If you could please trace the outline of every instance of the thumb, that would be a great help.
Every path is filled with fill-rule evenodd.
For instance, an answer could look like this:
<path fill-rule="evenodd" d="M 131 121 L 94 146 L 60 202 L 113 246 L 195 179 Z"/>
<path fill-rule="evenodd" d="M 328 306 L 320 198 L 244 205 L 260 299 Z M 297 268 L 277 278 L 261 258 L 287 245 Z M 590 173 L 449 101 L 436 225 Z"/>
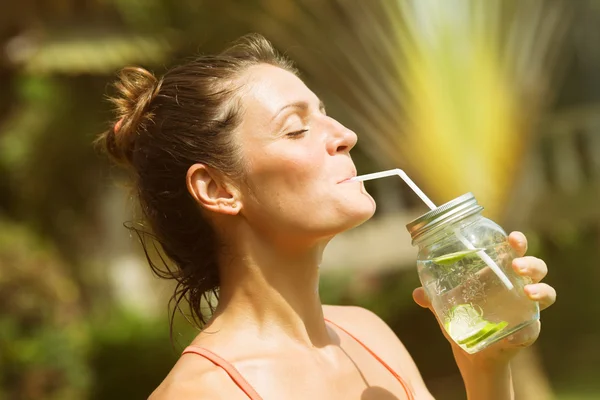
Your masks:
<path fill-rule="evenodd" d="M 424 290 L 423 287 L 418 287 L 420 288 L 416 288 L 413 292 L 413 298 L 416 303 L 420 306 L 424 308 L 429 308 L 431 307 L 431 303 Z"/>

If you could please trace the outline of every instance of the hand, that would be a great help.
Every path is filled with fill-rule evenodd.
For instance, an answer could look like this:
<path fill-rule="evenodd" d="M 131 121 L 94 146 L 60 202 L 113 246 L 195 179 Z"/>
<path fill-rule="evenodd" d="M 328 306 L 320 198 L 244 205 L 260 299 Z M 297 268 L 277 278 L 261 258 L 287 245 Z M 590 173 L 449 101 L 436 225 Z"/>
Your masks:
<path fill-rule="evenodd" d="M 459 368 L 470 368 L 474 363 L 478 367 L 491 367 L 505 365 L 523 348 L 530 346 L 537 340 L 541 327 L 540 320 L 522 329 L 514 334 L 475 354 L 468 354 L 450 338 L 440 323 L 442 331 L 451 344 Z M 518 257 L 513 260 L 512 266 L 517 274 L 530 279 L 532 283 L 525 286 L 525 293 L 531 300 L 539 302 L 540 310 L 546 309 L 556 301 L 556 290 L 549 285 L 539 282 L 547 275 L 547 266 L 543 260 L 533 257 L 524 257 L 527 250 L 527 239 L 521 232 L 514 232 L 509 235 L 509 242 L 515 251 Z M 413 297 L 416 303 L 425 308 L 429 308 L 433 313 L 433 308 L 422 287 L 418 287 L 413 293 Z"/>

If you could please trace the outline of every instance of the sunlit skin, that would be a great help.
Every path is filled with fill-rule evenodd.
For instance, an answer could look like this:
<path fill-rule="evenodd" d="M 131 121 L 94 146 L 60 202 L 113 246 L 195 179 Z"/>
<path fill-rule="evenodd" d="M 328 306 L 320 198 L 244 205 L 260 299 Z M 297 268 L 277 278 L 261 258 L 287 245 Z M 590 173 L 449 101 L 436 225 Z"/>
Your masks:
<path fill-rule="evenodd" d="M 345 334 L 324 321 L 325 317 L 341 325 L 364 342 L 408 382 L 417 399 L 432 399 L 414 362 L 400 341 L 386 324 L 370 311 L 357 307 L 322 306 L 318 292 L 319 268 L 324 248 L 331 238 L 368 220 L 375 212 L 375 204 L 361 182 L 346 182 L 357 173 L 349 153 L 358 140 L 356 134 L 326 114 L 318 97 L 294 74 L 270 65 L 250 67 L 236 83 L 242 86 L 241 103 L 244 110 L 243 119 L 235 135 L 245 167 L 243 179 L 231 179 L 201 164 L 190 166 L 187 176 L 187 189 L 215 227 L 224 245 L 220 254 L 220 300 L 215 314 L 192 344 L 208 348 L 233 364 L 264 399 L 406 399 L 401 384 L 369 354 Z M 470 399 L 510 399 L 510 376 L 507 363 L 517 352 L 535 341 L 541 328 L 537 325 L 472 356 L 452 344 Z M 152 395 L 151 399 L 248 399 L 224 372 L 208 361 L 192 354 L 182 356 L 162 384 Z M 523 256 L 528 245 L 523 234 L 516 232 L 510 235 L 510 242 L 520 256 L 513 264 L 518 274 L 531 277 L 534 283 L 526 287 L 526 293 L 544 309 L 555 301 L 555 289 L 539 281 L 547 274 L 546 263 L 536 258 Z M 416 302 L 423 307 L 431 306 L 419 287 L 413 294 Z"/>

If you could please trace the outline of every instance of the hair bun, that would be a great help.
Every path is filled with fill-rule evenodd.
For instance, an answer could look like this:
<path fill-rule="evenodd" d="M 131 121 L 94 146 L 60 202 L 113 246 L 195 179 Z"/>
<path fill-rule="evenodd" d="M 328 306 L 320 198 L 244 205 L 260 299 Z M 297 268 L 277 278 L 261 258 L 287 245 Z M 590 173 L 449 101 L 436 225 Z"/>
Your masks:
<path fill-rule="evenodd" d="M 125 164 L 132 164 L 135 145 L 135 138 L 146 129 L 146 125 L 153 117 L 150 105 L 160 90 L 161 82 L 152 73 L 141 67 L 126 67 L 119 72 L 117 81 L 113 84 L 117 93 L 109 99 L 116 107 L 117 121 L 110 130 L 99 138 L 103 142 L 106 149 L 115 161 Z"/>

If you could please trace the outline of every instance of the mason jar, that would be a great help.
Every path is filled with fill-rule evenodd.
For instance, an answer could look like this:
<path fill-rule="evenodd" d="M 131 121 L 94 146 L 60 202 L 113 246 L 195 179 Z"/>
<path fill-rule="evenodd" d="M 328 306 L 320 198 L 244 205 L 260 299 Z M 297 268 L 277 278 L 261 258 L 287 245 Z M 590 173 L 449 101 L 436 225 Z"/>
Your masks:
<path fill-rule="evenodd" d="M 483 207 L 479 205 L 472 193 L 467 193 L 419 217 L 406 226 L 411 236 L 413 245 L 418 247 L 417 265 L 419 278 L 436 314 L 450 337 L 468 353 L 475 353 L 527 326 L 539 319 L 539 304 L 527 297 L 523 287 L 531 281 L 516 274 L 512 267 L 512 261 L 517 255 L 509 244 L 506 232 L 497 224 L 481 214 Z"/>

